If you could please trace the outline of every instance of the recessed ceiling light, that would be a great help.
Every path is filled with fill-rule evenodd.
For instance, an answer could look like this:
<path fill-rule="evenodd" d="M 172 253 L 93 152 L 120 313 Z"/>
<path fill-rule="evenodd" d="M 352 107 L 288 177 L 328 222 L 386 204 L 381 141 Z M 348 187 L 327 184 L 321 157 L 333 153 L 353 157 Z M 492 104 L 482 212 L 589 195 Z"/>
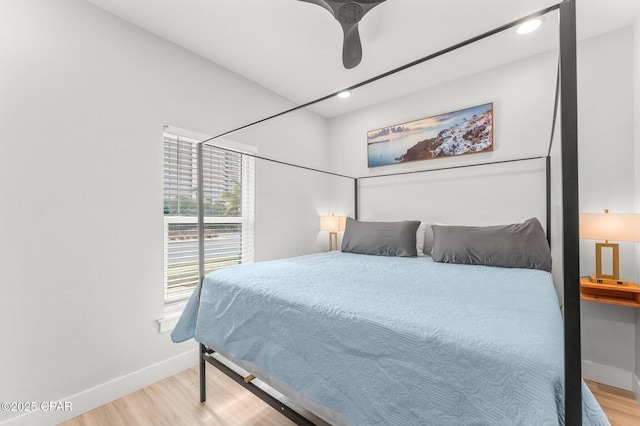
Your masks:
<path fill-rule="evenodd" d="M 542 19 L 540 18 L 536 18 L 527 21 L 518 26 L 516 32 L 521 35 L 527 34 L 532 32 L 536 30 L 540 27 L 542 23 Z"/>
<path fill-rule="evenodd" d="M 340 98 L 347 98 L 351 96 L 351 92 L 349 91 L 343 91 L 339 93 L 336 95 Z"/>

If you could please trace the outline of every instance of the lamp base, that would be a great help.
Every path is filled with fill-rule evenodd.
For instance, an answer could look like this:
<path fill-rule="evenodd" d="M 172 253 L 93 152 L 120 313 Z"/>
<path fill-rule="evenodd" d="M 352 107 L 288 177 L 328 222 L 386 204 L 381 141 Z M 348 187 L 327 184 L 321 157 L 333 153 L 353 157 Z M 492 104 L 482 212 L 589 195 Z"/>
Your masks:
<path fill-rule="evenodd" d="M 332 251 L 337 250 L 338 246 L 337 244 L 338 240 L 337 237 L 337 232 L 330 232 L 329 235 L 329 251 Z"/>
<path fill-rule="evenodd" d="M 619 280 L 619 244 L 610 243 L 606 242 L 607 243 L 596 243 L 596 278 L 600 279 Z M 603 273 L 603 249 L 610 249 L 611 254 L 611 258 L 612 274 L 607 274 Z"/>
<path fill-rule="evenodd" d="M 621 279 L 616 279 L 593 276 L 593 274 L 590 278 L 591 282 L 599 284 L 609 285 L 624 286 L 628 286 L 629 282 L 625 280 Z"/>

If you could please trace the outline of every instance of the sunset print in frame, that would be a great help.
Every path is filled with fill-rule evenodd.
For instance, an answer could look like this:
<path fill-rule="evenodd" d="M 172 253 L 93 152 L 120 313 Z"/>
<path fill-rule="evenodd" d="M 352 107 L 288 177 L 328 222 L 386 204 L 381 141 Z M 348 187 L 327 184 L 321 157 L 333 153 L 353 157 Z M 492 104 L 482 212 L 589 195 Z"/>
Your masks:
<path fill-rule="evenodd" d="M 414 121 L 369 131 L 367 135 L 368 167 L 373 167 L 461 155 L 493 151 L 493 103 L 485 104 Z"/>

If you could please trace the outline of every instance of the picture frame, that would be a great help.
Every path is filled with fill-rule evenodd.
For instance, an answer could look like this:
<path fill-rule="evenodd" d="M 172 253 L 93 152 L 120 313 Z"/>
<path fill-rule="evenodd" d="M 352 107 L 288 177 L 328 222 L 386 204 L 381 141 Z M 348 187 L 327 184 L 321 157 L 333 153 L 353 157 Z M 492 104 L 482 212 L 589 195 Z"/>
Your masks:
<path fill-rule="evenodd" d="M 367 155 L 369 168 L 410 162 L 493 151 L 494 144 L 493 137 L 494 122 L 493 117 L 493 102 L 483 104 L 450 112 L 373 130 L 367 132 Z"/>

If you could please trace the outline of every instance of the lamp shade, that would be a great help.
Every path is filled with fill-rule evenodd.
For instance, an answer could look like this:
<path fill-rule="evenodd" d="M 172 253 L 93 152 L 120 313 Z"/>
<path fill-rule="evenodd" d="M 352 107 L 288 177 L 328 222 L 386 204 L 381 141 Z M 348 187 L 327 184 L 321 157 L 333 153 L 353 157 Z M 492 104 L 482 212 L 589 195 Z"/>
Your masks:
<path fill-rule="evenodd" d="M 580 238 L 587 239 L 602 240 L 625 241 L 632 241 L 636 242 L 640 241 L 640 214 L 599 213 L 581 213 L 579 230 Z"/>
<path fill-rule="evenodd" d="M 337 216 L 331 215 L 333 216 L 321 216 L 320 227 L 321 231 L 340 232 L 345 230 L 346 220 L 346 216 Z"/>

